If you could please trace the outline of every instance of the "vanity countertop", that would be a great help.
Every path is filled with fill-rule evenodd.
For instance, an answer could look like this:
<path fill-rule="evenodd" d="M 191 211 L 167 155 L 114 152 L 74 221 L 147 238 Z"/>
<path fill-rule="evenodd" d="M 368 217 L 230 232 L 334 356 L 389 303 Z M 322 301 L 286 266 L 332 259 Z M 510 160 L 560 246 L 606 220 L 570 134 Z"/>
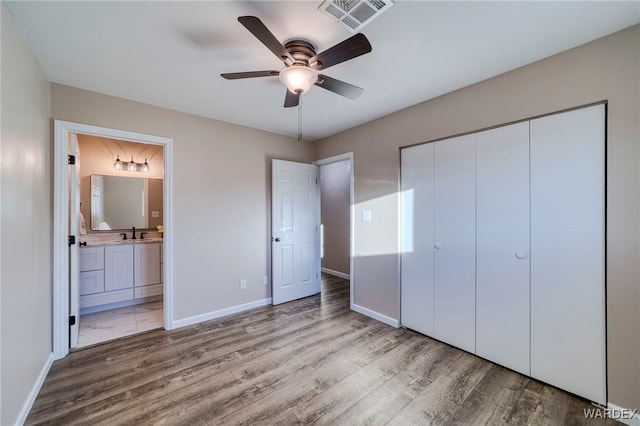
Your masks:
<path fill-rule="evenodd" d="M 137 239 L 130 239 L 124 240 L 120 239 L 116 240 L 87 240 L 86 243 L 86 247 L 109 245 L 135 244 L 143 244 L 152 243 L 163 242 L 163 238 L 157 238 L 149 237 L 151 238 Z M 86 241 L 81 240 L 81 243 Z"/>

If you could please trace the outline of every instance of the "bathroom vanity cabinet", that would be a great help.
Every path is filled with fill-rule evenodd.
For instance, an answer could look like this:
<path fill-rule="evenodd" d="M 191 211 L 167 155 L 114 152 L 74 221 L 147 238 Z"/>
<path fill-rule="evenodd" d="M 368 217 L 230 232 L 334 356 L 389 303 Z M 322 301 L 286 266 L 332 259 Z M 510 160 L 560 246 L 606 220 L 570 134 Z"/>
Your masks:
<path fill-rule="evenodd" d="M 134 296 L 136 299 L 158 295 L 162 294 L 161 271 L 161 243 L 154 243 L 150 244 L 134 244 Z"/>
<path fill-rule="evenodd" d="M 80 249 L 80 308 L 95 311 L 112 304 L 117 304 L 121 305 L 143 303 L 148 297 L 162 295 L 161 252 L 162 242 L 132 242 L 119 244 L 112 244 L 84 247 Z"/>

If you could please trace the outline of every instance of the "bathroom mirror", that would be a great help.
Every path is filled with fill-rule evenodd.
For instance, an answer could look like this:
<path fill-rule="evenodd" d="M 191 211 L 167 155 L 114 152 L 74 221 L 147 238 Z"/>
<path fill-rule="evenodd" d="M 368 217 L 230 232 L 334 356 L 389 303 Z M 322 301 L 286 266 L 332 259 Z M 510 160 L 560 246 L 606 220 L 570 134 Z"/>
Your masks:
<path fill-rule="evenodd" d="M 91 209 L 90 226 L 92 231 L 127 230 L 132 227 L 141 228 L 152 228 L 162 224 L 163 190 L 163 179 L 154 179 L 94 174 L 90 176 L 90 199 Z"/>

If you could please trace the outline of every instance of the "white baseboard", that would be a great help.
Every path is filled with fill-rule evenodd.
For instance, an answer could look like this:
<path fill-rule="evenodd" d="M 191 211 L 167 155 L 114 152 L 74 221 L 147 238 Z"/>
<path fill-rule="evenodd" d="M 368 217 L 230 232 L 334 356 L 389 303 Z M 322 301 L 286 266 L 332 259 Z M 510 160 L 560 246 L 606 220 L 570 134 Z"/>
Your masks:
<path fill-rule="evenodd" d="M 397 320 L 364 307 L 355 304 L 351 304 L 351 309 L 357 312 L 396 328 L 399 328 L 399 321 Z"/>
<path fill-rule="evenodd" d="M 631 418 L 625 419 L 627 418 L 616 418 L 616 413 L 630 413 L 634 409 L 625 409 L 614 404 L 608 402 L 607 408 L 612 411 L 611 417 L 627 425 L 634 426 L 640 426 L 640 408 L 637 409 L 634 416 Z"/>
<path fill-rule="evenodd" d="M 342 272 L 337 271 L 322 267 L 321 270 L 322 272 L 348 280 L 350 280 L 350 275 Z"/>
<path fill-rule="evenodd" d="M 227 308 L 198 315 L 173 321 L 172 325 L 172 329 L 178 328 L 186 326 L 229 315 L 268 305 L 272 304 L 272 298 L 267 298 Z"/>
<path fill-rule="evenodd" d="M 23 405 L 18 417 L 15 423 L 17 425 L 23 425 L 25 422 L 34 403 L 51 367 L 54 360 L 54 356 L 53 353 L 50 353 L 37 378 L 26 400 Z"/>

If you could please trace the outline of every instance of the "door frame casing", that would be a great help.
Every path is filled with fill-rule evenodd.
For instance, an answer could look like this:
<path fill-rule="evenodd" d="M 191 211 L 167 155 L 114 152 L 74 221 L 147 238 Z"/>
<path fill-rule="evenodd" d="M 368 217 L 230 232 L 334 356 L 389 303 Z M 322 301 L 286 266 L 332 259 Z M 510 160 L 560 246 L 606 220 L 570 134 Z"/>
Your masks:
<path fill-rule="evenodd" d="M 163 295 L 163 325 L 166 330 L 173 329 L 173 276 L 172 269 L 173 247 L 173 219 L 172 215 L 173 195 L 173 140 L 169 138 L 96 126 L 54 119 L 54 163 L 53 200 L 53 253 L 52 332 L 53 356 L 55 360 L 63 358 L 69 351 L 69 283 L 68 248 L 67 244 L 69 212 L 68 200 L 69 196 L 67 168 L 68 139 L 71 134 L 80 134 L 117 139 L 140 143 L 162 145 L 164 150 L 163 214 L 165 227 L 163 245 L 164 270 Z"/>
<path fill-rule="evenodd" d="M 349 210 L 350 218 L 349 222 L 350 226 L 349 235 L 350 242 L 349 247 L 349 255 L 350 259 L 349 264 L 350 269 L 349 273 L 350 291 L 350 309 L 354 310 L 354 284 L 355 280 L 354 261 L 354 249 L 355 245 L 354 240 L 354 156 L 352 151 L 346 153 L 340 154 L 326 158 L 314 161 L 313 164 L 319 166 L 326 165 L 343 161 L 349 161 L 350 165 L 349 191 L 350 193 Z M 320 188 L 320 194 L 322 191 L 321 186 Z"/>

